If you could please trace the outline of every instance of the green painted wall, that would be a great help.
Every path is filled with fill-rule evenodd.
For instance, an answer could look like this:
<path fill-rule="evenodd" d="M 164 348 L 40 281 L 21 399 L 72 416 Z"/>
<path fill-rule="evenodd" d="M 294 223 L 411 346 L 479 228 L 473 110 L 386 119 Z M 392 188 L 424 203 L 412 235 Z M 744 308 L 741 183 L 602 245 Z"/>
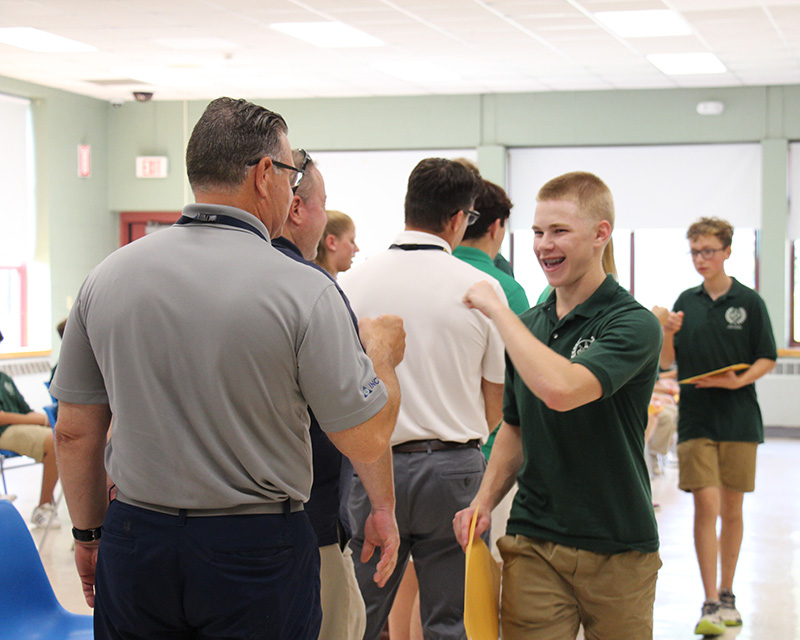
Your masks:
<path fill-rule="evenodd" d="M 786 152 L 788 141 L 800 139 L 800 86 L 550 93 L 338 99 L 256 100 L 286 117 L 293 146 L 321 150 L 360 150 L 477 147 L 483 171 L 494 181 L 504 182 L 508 147 L 753 142 L 760 143 L 764 154 L 762 246 L 760 281 L 780 345 L 785 345 L 788 334 L 787 306 L 789 245 L 786 238 L 787 197 Z M 206 101 L 126 103 L 117 108 L 109 104 L 0 77 L 0 91 L 37 98 L 34 108 L 40 182 L 40 213 L 47 221 L 48 248 L 53 270 L 53 317 L 60 317 L 67 296 L 73 296 L 87 271 L 117 245 L 118 212 L 129 210 L 177 210 L 192 199 L 185 180 L 184 149 L 189 133 L 205 107 Z M 136 155 L 167 155 L 171 167 L 168 179 L 144 180 L 134 177 Z M 76 177 L 75 159 L 77 143 L 92 143 L 95 175 L 83 182 Z M 720 99 L 727 107 L 720 117 L 702 117 L 695 112 L 697 102 Z"/>
<path fill-rule="evenodd" d="M 108 205 L 109 178 L 107 149 L 109 138 L 106 123 L 106 103 L 100 101 L 15 80 L 0 77 L 0 92 L 31 99 L 36 153 L 37 260 L 51 264 L 51 326 L 67 315 L 68 298 L 74 298 L 80 285 L 88 272 L 112 250 L 118 241 L 118 233 Z M 78 178 L 77 149 L 79 144 L 90 144 L 92 153 L 92 175 L 88 178 Z M 53 346 L 57 349 L 57 335 L 53 329 Z"/>

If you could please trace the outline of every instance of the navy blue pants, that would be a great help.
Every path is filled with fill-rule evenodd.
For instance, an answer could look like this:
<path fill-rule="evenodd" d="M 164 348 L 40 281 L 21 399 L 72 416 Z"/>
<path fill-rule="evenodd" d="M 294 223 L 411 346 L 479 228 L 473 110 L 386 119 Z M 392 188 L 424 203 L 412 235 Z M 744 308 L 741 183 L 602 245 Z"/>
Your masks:
<path fill-rule="evenodd" d="M 317 640 L 321 622 L 319 591 L 319 558 L 315 536 L 305 513 L 200 517 L 171 516 L 113 501 L 104 521 L 96 574 L 95 636 L 96 640 L 167 640 L 244 639 Z"/>

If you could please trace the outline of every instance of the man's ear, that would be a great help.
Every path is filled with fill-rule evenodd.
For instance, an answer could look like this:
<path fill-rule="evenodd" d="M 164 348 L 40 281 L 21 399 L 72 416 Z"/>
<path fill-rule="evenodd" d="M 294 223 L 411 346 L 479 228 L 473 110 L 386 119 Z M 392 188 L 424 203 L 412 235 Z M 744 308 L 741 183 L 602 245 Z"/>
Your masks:
<path fill-rule="evenodd" d="M 454 215 L 450 217 L 446 226 L 448 229 L 454 233 L 457 233 L 462 223 L 464 217 L 467 215 L 463 209 Z"/>
<path fill-rule="evenodd" d="M 266 156 L 260 160 L 253 173 L 254 186 L 258 194 L 263 198 L 268 196 L 267 182 L 268 178 L 268 172 L 272 172 L 272 159 Z"/>
<path fill-rule="evenodd" d="M 300 224 L 302 220 L 302 213 L 301 209 L 303 205 L 303 202 L 299 195 L 294 195 L 290 203 L 289 209 L 289 213 L 287 219 L 296 225 Z"/>

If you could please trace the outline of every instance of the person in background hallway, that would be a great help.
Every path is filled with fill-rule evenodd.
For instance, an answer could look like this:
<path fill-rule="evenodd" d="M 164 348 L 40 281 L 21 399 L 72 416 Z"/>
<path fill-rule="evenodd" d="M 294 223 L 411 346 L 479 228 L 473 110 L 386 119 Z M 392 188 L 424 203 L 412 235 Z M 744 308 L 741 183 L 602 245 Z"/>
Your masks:
<path fill-rule="evenodd" d="M 327 271 L 335 280 L 339 273 L 349 270 L 352 265 L 353 257 L 359 250 L 355 240 L 356 232 L 354 222 L 347 214 L 333 210 L 327 210 L 327 223 L 318 244 L 315 263 Z"/>
<path fill-rule="evenodd" d="M 286 220 L 301 170 L 294 164 L 283 117 L 245 100 L 222 98 L 210 102 L 195 126 L 187 145 L 186 167 L 196 203 L 186 206 L 177 224 L 118 249 L 92 271 L 80 289 L 67 323 L 59 364 L 50 391 L 61 401 L 56 431 L 58 460 L 76 542 L 76 562 L 87 602 L 94 606 L 95 638 L 117 640 L 224 638 L 232 640 L 285 638 L 316 640 L 320 629 L 319 556 L 316 538 L 303 508 L 313 483 L 308 407 L 335 446 L 356 461 L 373 463 L 386 453 L 399 405 L 399 388 L 394 370 L 402 359 L 405 337 L 399 317 L 361 320 L 361 345 L 341 295 L 327 276 L 287 258 L 271 245 Z M 367 546 L 384 545 L 373 578 L 381 585 L 393 571 L 396 559 L 390 514 L 375 510 L 367 516 Z M 108 474 L 117 487 L 117 499 L 107 502 L 104 461 Z M 106 447 L 106 436 L 113 415 L 114 433 Z"/>
<path fill-rule="evenodd" d="M 534 251 L 553 291 L 546 301 L 518 317 L 499 300 L 487 282 L 477 283 L 466 292 L 464 302 L 494 320 L 505 342 L 508 358 L 504 397 L 504 416 L 481 487 L 470 507 L 458 513 L 452 523 L 460 545 L 467 547 L 471 519 L 477 510 L 476 535 L 491 524 L 491 512 L 517 480 L 518 486 L 505 536 L 497 542 L 503 558 L 501 628 L 503 640 L 564 640 L 576 637 L 582 623 L 587 640 L 645 640 L 652 637 L 655 584 L 660 563 L 657 530 L 643 448 L 647 410 L 657 373 L 661 334 L 660 322 L 602 269 L 602 254 L 614 228 L 614 203 L 608 187 L 592 173 L 574 172 L 555 178 L 539 189 L 534 219 Z"/>
<path fill-rule="evenodd" d="M 332 443 L 322 430 L 313 412 L 309 409 L 314 478 L 310 496 L 305 507 L 319 544 L 322 621 L 319 640 L 361 640 L 366 626 L 365 606 L 357 582 L 350 547 L 351 527 L 347 505 L 354 468 Z M 293 164 L 304 171 L 291 202 L 287 219 L 282 228 L 281 236 L 273 240 L 273 246 L 290 258 L 321 272 L 333 281 L 333 276 L 312 262 L 328 219 L 325 209 L 326 195 L 324 178 L 306 150 L 293 150 Z M 390 454 L 388 450 L 374 465 L 354 463 L 368 491 L 372 507 L 392 515 L 386 522 L 392 529 L 384 538 L 391 537 L 393 549 L 399 545 L 396 523 L 393 517 L 394 500 Z M 349 310 L 349 304 L 338 286 L 337 288 Z M 357 331 L 357 321 L 351 311 L 353 325 Z"/>
<path fill-rule="evenodd" d="M 31 522 L 36 528 L 60 528 L 60 522 L 55 510 L 53 492 L 58 479 L 58 471 L 55 454 L 53 431 L 45 413 L 33 411 L 17 388 L 11 377 L 0 371 L 0 448 L 30 457 L 43 464 L 42 481 L 39 503 L 32 513 Z M 8 500 L 13 500 L 17 496 L 3 494 Z M 0 332 L 0 343 L 4 338 Z"/>
<path fill-rule="evenodd" d="M 404 393 L 397 425 L 392 437 L 397 517 L 401 540 L 397 568 L 382 591 L 372 581 L 373 563 L 356 562 L 356 571 L 367 608 L 367 629 L 364 640 L 377 640 L 383 628 L 408 560 L 412 554 L 419 583 L 421 618 L 426 637 L 463 640 L 464 556 L 453 536 L 450 523 L 454 514 L 473 499 L 486 463 L 479 446 L 499 420 L 505 366 L 501 339 L 486 317 L 461 305 L 464 289 L 487 275 L 450 255 L 459 244 L 470 221 L 478 217 L 472 210 L 480 185 L 480 176 L 464 166 L 448 159 L 428 158 L 418 163 L 409 176 L 405 205 L 405 231 L 398 235 L 392 247 L 342 276 L 341 282 L 357 316 L 391 313 L 403 318 L 407 333 L 407 353 L 397 372 Z M 350 504 L 356 530 L 353 543 L 356 556 L 365 532 L 360 525 L 367 503 L 361 481 L 355 479 Z M 506 298 L 497 280 L 491 280 L 498 297 Z"/>
<path fill-rule="evenodd" d="M 733 582 L 743 536 L 743 493 L 754 491 L 757 447 L 765 438 L 754 382 L 774 368 L 777 354 L 773 333 L 765 304 L 758 294 L 726 274 L 724 262 L 731 256 L 733 229 L 728 222 L 715 218 L 702 218 L 689 227 L 687 237 L 694 266 L 703 279 L 703 283 L 685 291 L 679 296 L 664 326 L 661 366 L 668 369 L 676 361 L 679 381 L 735 364 L 747 364 L 749 368 L 739 373 L 732 371 L 700 379 L 692 384 L 681 384 L 678 426 L 679 488 L 693 494 L 695 507 L 694 540 L 705 597 L 695 634 L 721 635 L 727 626 L 742 625 L 733 592 Z M 717 520 L 722 524 L 717 538 Z"/>

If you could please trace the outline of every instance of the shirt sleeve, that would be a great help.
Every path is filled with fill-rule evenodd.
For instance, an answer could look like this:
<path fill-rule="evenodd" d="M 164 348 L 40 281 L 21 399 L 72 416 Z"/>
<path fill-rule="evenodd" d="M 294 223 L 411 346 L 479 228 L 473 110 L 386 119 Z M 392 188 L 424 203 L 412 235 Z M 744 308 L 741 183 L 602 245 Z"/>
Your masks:
<path fill-rule="evenodd" d="M 351 317 L 337 289 L 332 284 L 323 291 L 313 307 L 309 321 L 298 351 L 298 377 L 302 393 L 324 431 L 335 432 L 351 428 L 363 423 L 379 412 L 388 401 L 388 394 L 384 384 L 376 375 L 370 360 L 364 351 L 355 330 Z"/>
<path fill-rule="evenodd" d="M 657 361 L 662 339 L 661 327 L 656 317 L 648 310 L 642 308 L 622 312 L 610 319 L 593 341 L 589 347 L 573 358 L 572 362 L 581 364 L 589 369 L 600 382 L 603 390 L 603 398 L 608 398 L 635 377 L 652 368 L 655 382 L 655 367 L 653 363 Z"/>
<path fill-rule="evenodd" d="M 92 349 L 86 326 L 84 313 L 86 292 L 88 287 L 88 281 L 82 287 L 75 304 L 70 312 L 60 350 L 59 361 L 49 392 L 60 401 L 82 404 L 109 404 L 109 399 L 99 364 Z"/>
<path fill-rule="evenodd" d="M 768 313 L 766 306 L 762 298 L 756 294 L 756 298 L 754 308 L 755 311 L 752 326 L 752 332 L 750 337 L 753 361 L 763 358 L 773 360 L 777 360 L 777 351 L 770 319 Z"/>

